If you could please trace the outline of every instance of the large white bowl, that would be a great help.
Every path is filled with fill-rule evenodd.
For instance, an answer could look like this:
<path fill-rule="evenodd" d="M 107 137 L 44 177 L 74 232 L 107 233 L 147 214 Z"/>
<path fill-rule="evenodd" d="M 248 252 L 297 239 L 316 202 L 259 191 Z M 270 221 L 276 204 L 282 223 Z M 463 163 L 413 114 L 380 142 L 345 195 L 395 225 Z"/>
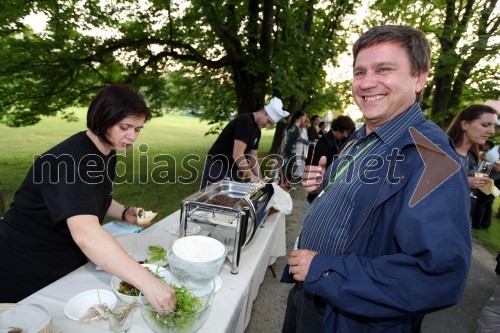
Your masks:
<path fill-rule="evenodd" d="M 121 279 L 114 275 L 111 279 L 111 286 L 113 290 L 116 294 L 122 301 L 127 303 L 131 303 L 135 300 L 139 300 L 139 296 L 130 296 L 119 292 L 118 290 L 122 281 Z M 171 284 L 171 277 L 170 272 L 161 266 L 150 264 L 142 264 L 143 267 L 147 267 L 153 272 L 162 278 L 167 284 Z"/>
<path fill-rule="evenodd" d="M 172 250 L 176 257 L 187 262 L 200 267 L 209 267 L 218 263 L 226 254 L 226 248 L 221 242 L 213 238 L 206 236 L 187 236 L 176 240 L 173 244 Z"/>
<path fill-rule="evenodd" d="M 106 304 L 109 309 L 113 309 L 117 302 L 117 298 L 111 291 L 103 289 L 91 289 L 73 296 L 66 304 L 64 308 L 65 315 L 70 319 L 78 321 L 81 318 L 86 314 L 90 306 L 97 304 Z"/>

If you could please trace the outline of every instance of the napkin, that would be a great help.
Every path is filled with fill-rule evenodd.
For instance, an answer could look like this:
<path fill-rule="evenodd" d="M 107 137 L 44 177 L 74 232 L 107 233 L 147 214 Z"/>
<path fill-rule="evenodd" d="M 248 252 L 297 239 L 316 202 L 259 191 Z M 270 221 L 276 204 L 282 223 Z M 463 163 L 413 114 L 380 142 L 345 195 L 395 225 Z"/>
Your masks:
<path fill-rule="evenodd" d="M 479 191 L 480 190 L 487 195 L 493 194 L 496 198 L 497 197 L 500 195 L 500 192 L 498 188 L 494 185 L 494 181 L 491 179 L 490 178 L 485 186 L 479 187 Z"/>
<path fill-rule="evenodd" d="M 112 235 L 115 236 L 131 233 L 140 233 L 144 229 L 139 226 L 124 222 L 111 222 L 104 224 L 102 227 Z"/>
<path fill-rule="evenodd" d="M 289 193 L 285 191 L 278 185 L 274 183 L 273 184 L 274 194 L 269 204 L 274 208 L 279 211 L 285 214 L 285 215 L 289 215 L 292 211 L 293 206 L 293 202 L 291 197 Z"/>

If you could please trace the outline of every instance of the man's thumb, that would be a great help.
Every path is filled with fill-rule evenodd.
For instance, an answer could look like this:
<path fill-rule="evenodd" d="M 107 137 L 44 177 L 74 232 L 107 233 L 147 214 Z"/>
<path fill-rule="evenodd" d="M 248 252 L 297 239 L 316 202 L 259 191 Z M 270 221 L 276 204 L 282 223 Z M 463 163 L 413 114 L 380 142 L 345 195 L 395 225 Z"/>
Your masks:
<path fill-rule="evenodd" d="M 326 166 L 327 160 L 326 156 L 322 156 L 319 161 L 318 166 L 322 167 L 323 168 L 327 167 Z"/>

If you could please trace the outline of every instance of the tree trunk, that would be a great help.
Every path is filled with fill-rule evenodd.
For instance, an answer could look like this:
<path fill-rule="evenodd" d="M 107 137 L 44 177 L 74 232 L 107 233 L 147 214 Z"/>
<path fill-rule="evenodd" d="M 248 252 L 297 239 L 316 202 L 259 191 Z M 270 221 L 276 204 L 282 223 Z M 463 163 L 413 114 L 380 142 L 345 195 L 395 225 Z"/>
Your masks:
<path fill-rule="evenodd" d="M 283 133 L 287 125 L 288 124 L 280 120 L 276 126 L 276 127 L 271 147 L 268 153 L 271 154 L 276 154 L 279 152 L 279 148 L 281 144 L 283 136 Z"/>
<path fill-rule="evenodd" d="M 276 129 L 274 135 L 272 144 L 269 153 L 272 154 L 277 153 L 282 141 L 283 136 L 283 132 L 288 124 L 289 117 L 281 121 L 276 125 Z M 296 97 L 292 96 L 288 105 L 287 111 L 291 114 L 301 109 L 300 103 Z"/>

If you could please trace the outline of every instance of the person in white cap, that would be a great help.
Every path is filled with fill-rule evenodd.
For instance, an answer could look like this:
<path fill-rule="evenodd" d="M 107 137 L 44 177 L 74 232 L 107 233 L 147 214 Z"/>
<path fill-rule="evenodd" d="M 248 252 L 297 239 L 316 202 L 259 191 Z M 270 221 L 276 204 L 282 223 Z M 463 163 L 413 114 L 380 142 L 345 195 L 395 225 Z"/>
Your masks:
<path fill-rule="evenodd" d="M 289 115 L 287 111 L 283 110 L 283 103 L 279 98 L 273 97 L 269 103 L 255 112 L 243 114 L 234 119 L 227 124 L 207 154 L 201 185 L 202 189 L 211 184 L 220 181 L 227 177 L 234 181 L 241 181 L 245 179 L 250 179 L 250 182 L 255 183 L 261 181 L 259 166 L 257 160 L 257 155 L 258 147 L 261 135 L 261 129 L 276 124 L 280 119 Z"/>

